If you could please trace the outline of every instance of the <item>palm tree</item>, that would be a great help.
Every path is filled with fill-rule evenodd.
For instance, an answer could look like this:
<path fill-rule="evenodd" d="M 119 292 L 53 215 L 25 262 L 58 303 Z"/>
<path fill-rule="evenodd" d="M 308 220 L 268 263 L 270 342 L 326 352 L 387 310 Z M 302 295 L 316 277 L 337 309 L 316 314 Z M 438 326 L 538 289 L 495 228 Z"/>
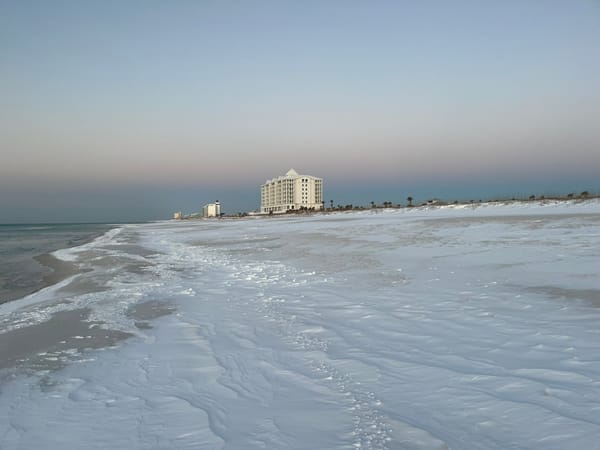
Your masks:
<path fill-rule="evenodd" d="M 409 207 L 413 205 L 412 204 L 413 198 L 410 196 L 408 196 L 407 199 L 408 205 Z"/>
<path fill-rule="evenodd" d="M 371 208 L 375 208 L 375 206 L 376 206 L 374 201 L 369 202 L 371 203 Z"/>
<path fill-rule="evenodd" d="M 330 200 L 330 209 L 333 209 L 334 201 L 332 200 Z"/>

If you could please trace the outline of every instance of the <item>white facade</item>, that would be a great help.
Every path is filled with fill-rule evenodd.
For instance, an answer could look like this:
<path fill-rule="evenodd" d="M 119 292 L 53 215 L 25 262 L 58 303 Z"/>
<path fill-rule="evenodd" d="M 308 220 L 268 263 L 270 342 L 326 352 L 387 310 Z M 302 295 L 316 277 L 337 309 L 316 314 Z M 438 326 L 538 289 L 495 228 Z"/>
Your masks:
<path fill-rule="evenodd" d="M 261 186 L 261 213 L 266 214 L 271 214 L 284 213 L 288 211 L 292 211 L 309 209 L 320 210 L 323 208 L 323 184 L 322 179 L 308 175 L 299 175 L 294 169 L 290 169 L 285 175 L 269 180 Z"/>
<path fill-rule="evenodd" d="M 215 203 L 211 203 L 204 206 L 202 211 L 203 211 L 202 215 L 206 218 L 213 217 L 220 217 L 220 204 L 217 200 Z"/>
<path fill-rule="evenodd" d="M 179 212 L 175 212 L 174 215 L 174 219 L 177 220 L 182 220 L 183 218 L 183 214 L 180 210 Z"/>

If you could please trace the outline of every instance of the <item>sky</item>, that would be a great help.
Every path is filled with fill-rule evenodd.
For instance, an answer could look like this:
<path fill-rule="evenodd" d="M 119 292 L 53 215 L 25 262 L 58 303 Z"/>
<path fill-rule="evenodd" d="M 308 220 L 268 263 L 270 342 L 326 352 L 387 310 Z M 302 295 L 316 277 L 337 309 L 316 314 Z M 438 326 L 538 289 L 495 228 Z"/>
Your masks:
<path fill-rule="evenodd" d="M 0 223 L 80 221 L 120 222 L 169 218 L 174 211 L 194 212 L 218 198 L 228 214 L 260 207 L 260 184 L 291 169 L 323 178 L 325 201 L 343 204 L 406 203 L 406 198 L 464 200 L 600 190 L 600 0 L 326 1 L 200 1 L 64 1 L 0 0 Z"/>

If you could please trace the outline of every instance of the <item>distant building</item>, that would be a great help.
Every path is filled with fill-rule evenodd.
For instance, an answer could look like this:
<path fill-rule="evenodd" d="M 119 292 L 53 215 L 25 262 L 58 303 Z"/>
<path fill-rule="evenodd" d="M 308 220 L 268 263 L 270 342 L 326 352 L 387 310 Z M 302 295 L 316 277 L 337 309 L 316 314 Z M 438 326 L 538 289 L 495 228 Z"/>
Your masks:
<path fill-rule="evenodd" d="M 271 214 L 283 213 L 290 211 L 309 209 L 319 210 L 323 208 L 323 184 L 322 179 L 308 175 L 299 175 L 294 169 L 290 169 L 285 175 L 269 180 L 261 186 L 261 213 L 266 214 Z"/>
<path fill-rule="evenodd" d="M 218 200 L 214 203 L 211 203 L 204 206 L 203 209 L 202 216 L 206 218 L 215 217 L 220 217 L 221 213 L 220 208 L 220 204 Z"/>
<path fill-rule="evenodd" d="M 180 210 L 179 212 L 175 212 L 173 217 L 174 217 L 175 220 L 182 220 L 183 218 L 183 214 Z"/>

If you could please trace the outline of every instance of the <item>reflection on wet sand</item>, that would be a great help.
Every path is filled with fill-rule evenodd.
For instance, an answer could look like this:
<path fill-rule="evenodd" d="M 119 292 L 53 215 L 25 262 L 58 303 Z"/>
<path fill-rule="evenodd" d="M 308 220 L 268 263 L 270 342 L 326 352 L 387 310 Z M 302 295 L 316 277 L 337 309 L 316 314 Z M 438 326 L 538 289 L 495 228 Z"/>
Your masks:
<path fill-rule="evenodd" d="M 118 342 L 133 335 L 122 331 L 102 328 L 102 323 L 87 320 L 90 313 L 90 308 L 56 312 L 49 320 L 30 326 L 16 329 L 3 333 L 0 342 L 0 369 L 11 368 L 19 368 L 40 370 L 59 369 L 86 349 L 95 349 L 113 346 Z"/>

